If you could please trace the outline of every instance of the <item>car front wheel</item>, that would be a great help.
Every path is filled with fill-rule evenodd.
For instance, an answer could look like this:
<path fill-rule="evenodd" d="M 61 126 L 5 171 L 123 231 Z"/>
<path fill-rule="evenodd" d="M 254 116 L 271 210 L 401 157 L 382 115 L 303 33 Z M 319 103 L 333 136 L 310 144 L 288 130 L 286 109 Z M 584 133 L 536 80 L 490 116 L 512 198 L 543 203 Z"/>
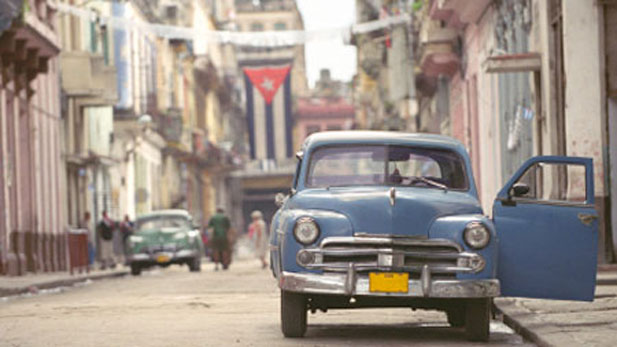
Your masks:
<path fill-rule="evenodd" d="M 133 276 L 137 276 L 141 274 L 141 267 L 137 264 L 134 263 L 130 265 L 131 269 L 131 273 Z"/>
<path fill-rule="evenodd" d="M 201 257 L 199 256 L 197 256 L 195 257 L 189 261 L 188 266 L 189 264 L 189 270 L 192 272 L 197 272 L 201 271 Z"/>
<path fill-rule="evenodd" d="M 281 291 L 281 326 L 284 337 L 292 338 L 303 337 L 306 331 L 307 325 L 307 300 L 305 295 L 286 291 Z"/>
<path fill-rule="evenodd" d="M 447 316 L 448 323 L 453 327 L 463 327 L 465 324 L 465 309 L 462 307 L 458 307 L 449 310 L 446 312 Z"/>
<path fill-rule="evenodd" d="M 479 341 L 484 342 L 489 340 L 489 334 L 491 311 L 491 302 L 489 298 L 483 298 L 481 299 L 472 299 L 467 302 L 465 313 L 465 330 L 467 339 L 471 341 Z"/>

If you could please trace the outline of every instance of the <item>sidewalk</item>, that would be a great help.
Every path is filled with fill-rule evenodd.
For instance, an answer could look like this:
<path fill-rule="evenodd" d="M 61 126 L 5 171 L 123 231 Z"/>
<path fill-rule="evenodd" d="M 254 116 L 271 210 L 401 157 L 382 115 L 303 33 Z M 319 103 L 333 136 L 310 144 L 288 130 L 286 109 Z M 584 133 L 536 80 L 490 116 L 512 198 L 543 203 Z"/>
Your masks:
<path fill-rule="evenodd" d="M 617 271 L 603 271 L 598 273 L 596 292 L 594 303 L 583 302 L 511 298 L 499 298 L 494 301 L 497 308 L 503 315 L 504 322 L 524 337 L 540 346 L 615 346 L 617 339 Z"/>
<path fill-rule="evenodd" d="M 42 290 L 47 290 L 62 287 L 67 287 L 72 285 L 90 280 L 92 281 L 96 280 L 123 276 L 128 274 L 128 268 L 120 265 L 114 269 L 108 270 L 92 270 L 88 273 L 84 272 L 80 273 L 76 272 L 72 275 L 68 272 L 56 272 L 33 274 L 28 274 L 23 276 L 13 277 L 4 276 L 0 278 L 0 298 L 4 297 L 24 294 L 29 293 L 35 294 Z"/>
<path fill-rule="evenodd" d="M 75 272 L 74 276 L 67 272 L 57 272 L 29 274 L 23 276 L 13 277 L 4 276 L 0 277 L 0 298 L 30 293 L 35 294 L 42 290 L 48 290 L 63 287 L 68 287 L 83 282 L 124 276 L 129 274 L 129 268 L 119 264 L 115 269 L 107 270 L 98 270 L 98 266 L 96 265 L 91 267 L 90 273 L 81 273 Z M 254 254 L 252 241 L 244 234 L 238 239 L 234 249 L 234 261 L 239 261 L 249 259 L 254 259 Z M 205 258 L 201 261 L 205 264 L 211 262 Z"/>

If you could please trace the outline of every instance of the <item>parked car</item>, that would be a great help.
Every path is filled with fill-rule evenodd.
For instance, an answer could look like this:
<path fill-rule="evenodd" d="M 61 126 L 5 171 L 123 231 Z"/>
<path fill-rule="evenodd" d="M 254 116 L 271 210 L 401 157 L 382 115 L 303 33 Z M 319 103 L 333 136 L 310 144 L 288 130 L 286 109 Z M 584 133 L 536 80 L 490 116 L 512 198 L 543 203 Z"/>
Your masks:
<path fill-rule="evenodd" d="M 203 246 L 199 231 L 199 226 L 194 225 L 192 218 L 186 210 L 159 210 L 139 217 L 136 221 L 134 233 L 127 239 L 128 255 L 128 261 L 133 275 L 139 275 L 143 269 L 153 266 L 168 266 L 172 264 L 186 264 L 192 272 L 200 271 Z"/>
<path fill-rule="evenodd" d="M 281 324 L 285 337 L 302 337 L 307 328 L 307 311 L 368 307 L 405 307 L 446 311 L 449 324 L 455 327 L 464 327 L 468 340 L 485 341 L 489 338 L 492 297 L 508 296 L 592 301 L 594 297 L 598 233 L 598 216 L 594 208 L 593 166 L 589 158 L 554 156 L 534 157 L 526 161 L 498 193 L 493 205 L 492 218 L 483 212 L 474 180 L 469 156 L 462 144 L 448 137 L 436 135 L 354 131 L 318 133 L 308 137 L 297 155 L 299 161 L 290 194 L 277 196 L 278 209 L 271 224 L 271 266 L 281 291 Z"/>

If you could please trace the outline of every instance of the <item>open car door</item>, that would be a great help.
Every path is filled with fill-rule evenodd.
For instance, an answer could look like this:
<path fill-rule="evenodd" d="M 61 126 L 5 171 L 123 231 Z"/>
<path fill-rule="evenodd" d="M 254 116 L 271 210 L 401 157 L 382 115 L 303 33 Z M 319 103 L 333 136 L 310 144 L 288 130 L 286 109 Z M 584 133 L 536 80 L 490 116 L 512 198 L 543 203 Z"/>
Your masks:
<path fill-rule="evenodd" d="M 592 301 L 594 297 L 597 262 L 598 228 L 598 216 L 594 206 L 594 193 L 592 160 L 587 158 L 552 156 L 530 158 L 514 175 L 499 193 L 493 205 L 493 216 L 499 240 L 498 277 L 501 283 L 502 296 Z"/>

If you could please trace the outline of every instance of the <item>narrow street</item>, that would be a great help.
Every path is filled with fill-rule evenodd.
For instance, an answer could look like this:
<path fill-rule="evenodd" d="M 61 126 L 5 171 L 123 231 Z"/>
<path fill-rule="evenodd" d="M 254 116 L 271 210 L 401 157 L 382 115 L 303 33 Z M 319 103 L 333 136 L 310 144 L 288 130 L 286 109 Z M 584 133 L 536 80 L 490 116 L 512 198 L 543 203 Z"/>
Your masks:
<path fill-rule="evenodd" d="M 144 272 L 142 276 L 97 281 L 60 292 L 8 299 L 0 303 L 0 345 L 5 346 L 123 346 L 140 345 L 163 346 L 252 346 L 347 345 L 400 346 L 413 344 L 422 346 L 473 345 L 465 340 L 463 330 L 448 327 L 443 313 L 402 309 L 342 310 L 309 315 L 309 328 L 305 339 L 283 339 L 279 324 L 279 296 L 276 284 L 268 270 L 261 270 L 256 261 L 241 261 L 233 264 L 229 272 L 214 272 L 211 264 L 203 264 L 201 273 L 190 273 L 187 268 L 175 266 Z M 488 345 L 528 345 L 500 321 L 491 323 L 491 338 Z"/>

